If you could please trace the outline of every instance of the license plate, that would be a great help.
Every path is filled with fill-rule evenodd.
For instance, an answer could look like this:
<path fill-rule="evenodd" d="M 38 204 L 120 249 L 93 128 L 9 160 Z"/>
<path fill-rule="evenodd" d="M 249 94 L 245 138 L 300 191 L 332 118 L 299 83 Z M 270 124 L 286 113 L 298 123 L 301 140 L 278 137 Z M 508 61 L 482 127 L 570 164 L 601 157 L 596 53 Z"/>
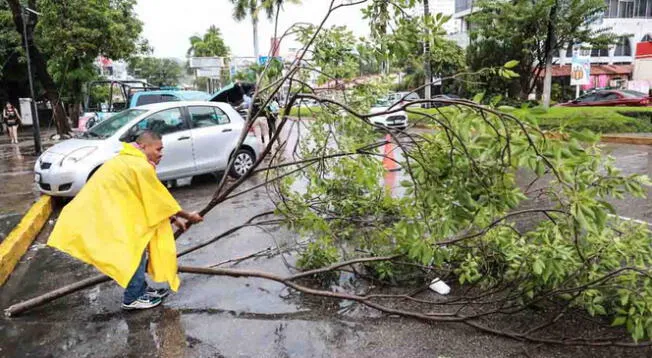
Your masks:
<path fill-rule="evenodd" d="M 41 175 L 37 173 L 36 172 L 34 179 L 35 177 L 35 182 L 38 183 L 40 183 L 41 179 Z"/>

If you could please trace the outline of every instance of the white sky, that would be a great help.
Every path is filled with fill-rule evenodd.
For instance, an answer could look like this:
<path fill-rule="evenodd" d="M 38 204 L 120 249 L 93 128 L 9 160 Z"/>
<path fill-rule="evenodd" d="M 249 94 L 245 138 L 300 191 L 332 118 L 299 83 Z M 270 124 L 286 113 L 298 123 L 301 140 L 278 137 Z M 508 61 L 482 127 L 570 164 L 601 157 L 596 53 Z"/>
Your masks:
<path fill-rule="evenodd" d="M 233 56 L 253 56 L 253 33 L 250 19 L 246 19 L 239 23 L 232 18 L 232 6 L 229 0 L 139 0 L 136 10 L 139 17 L 144 23 L 143 37 L 147 39 L 154 48 L 154 56 L 184 58 L 189 47 L 189 37 L 202 34 L 212 25 L 218 26 Z M 323 18 L 331 0 L 302 0 L 302 5 L 286 5 L 279 18 L 279 33 L 283 33 L 294 22 L 307 22 L 318 24 Z M 360 10 L 362 6 L 341 8 L 332 14 L 326 26 L 345 25 L 357 36 L 364 36 L 369 33 L 367 21 L 363 19 Z M 263 14 L 259 23 L 259 40 L 261 56 L 267 54 L 270 48 L 270 40 L 274 33 L 274 27 Z M 281 45 L 281 54 L 297 44 L 286 42 Z"/>

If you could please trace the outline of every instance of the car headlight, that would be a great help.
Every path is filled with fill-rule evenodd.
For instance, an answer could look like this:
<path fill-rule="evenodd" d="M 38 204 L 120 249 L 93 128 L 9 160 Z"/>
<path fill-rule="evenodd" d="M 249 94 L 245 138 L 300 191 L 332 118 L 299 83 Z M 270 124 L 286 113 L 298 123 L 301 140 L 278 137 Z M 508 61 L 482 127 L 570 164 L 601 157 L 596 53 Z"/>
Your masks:
<path fill-rule="evenodd" d="M 68 164 L 74 164 L 82 160 L 88 156 L 92 153 L 98 149 L 94 146 L 90 146 L 88 147 L 83 147 L 75 150 L 63 158 L 60 163 L 60 167 Z"/>

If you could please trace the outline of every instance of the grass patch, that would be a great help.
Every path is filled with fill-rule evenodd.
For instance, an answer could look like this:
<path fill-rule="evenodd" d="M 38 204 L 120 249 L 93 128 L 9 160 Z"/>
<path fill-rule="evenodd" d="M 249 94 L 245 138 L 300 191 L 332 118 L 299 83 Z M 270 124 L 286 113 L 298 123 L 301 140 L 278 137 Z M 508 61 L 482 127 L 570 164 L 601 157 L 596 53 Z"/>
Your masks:
<path fill-rule="evenodd" d="M 322 111 L 322 107 L 321 106 L 309 107 L 302 106 L 300 107 L 295 107 L 291 108 L 290 112 L 290 116 L 297 117 L 301 116 L 302 117 L 311 117 L 316 113 L 318 113 Z M 283 110 L 281 110 L 281 113 L 283 113 Z"/>

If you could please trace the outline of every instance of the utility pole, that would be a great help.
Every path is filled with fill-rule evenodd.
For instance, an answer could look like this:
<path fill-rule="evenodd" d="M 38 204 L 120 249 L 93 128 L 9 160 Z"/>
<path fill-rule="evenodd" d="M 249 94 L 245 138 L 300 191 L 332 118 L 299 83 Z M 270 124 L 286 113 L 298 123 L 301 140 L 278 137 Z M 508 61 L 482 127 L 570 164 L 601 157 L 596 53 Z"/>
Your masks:
<path fill-rule="evenodd" d="M 23 34 L 26 54 L 27 66 L 29 83 L 31 99 L 30 106 L 32 110 L 33 118 L 33 130 L 35 149 L 36 154 L 40 154 L 42 151 L 42 147 L 40 135 L 40 126 L 33 83 L 29 45 L 27 30 L 27 21 L 29 20 L 29 16 L 28 12 L 36 15 L 40 15 L 39 13 L 31 9 L 24 7 L 22 10 L 23 30 Z"/>
<path fill-rule="evenodd" d="M 424 96 L 426 100 L 431 100 L 431 91 L 432 73 L 430 59 L 430 36 L 429 31 L 426 27 L 426 34 L 424 42 L 424 61 L 425 83 Z M 430 13 L 429 4 L 429 0 L 423 0 L 424 16 L 424 20 L 429 17 Z M 426 104 L 426 108 L 430 108 L 430 104 L 428 101 Z"/>

